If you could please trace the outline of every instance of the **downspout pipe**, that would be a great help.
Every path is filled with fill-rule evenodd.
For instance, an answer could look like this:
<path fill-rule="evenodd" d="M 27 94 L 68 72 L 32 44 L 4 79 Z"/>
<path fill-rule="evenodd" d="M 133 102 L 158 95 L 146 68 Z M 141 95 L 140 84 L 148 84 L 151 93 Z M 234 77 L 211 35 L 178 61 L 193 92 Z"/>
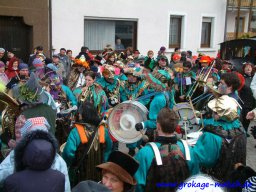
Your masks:
<path fill-rule="evenodd" d="M 52 58 L 52 47 L 53 49 L 52 40 L 52 0 L 49 0 L 49 44 L 50 58 Z"/>
<path fill-rule="evenodd" d="M 228 9 L 229 1 L 231 0 L 227 0 L 226 2 L 226 6 L 225 19 L 224 33 L 224 41 L 228 40 L 227 39 L 227 17 Z"/>

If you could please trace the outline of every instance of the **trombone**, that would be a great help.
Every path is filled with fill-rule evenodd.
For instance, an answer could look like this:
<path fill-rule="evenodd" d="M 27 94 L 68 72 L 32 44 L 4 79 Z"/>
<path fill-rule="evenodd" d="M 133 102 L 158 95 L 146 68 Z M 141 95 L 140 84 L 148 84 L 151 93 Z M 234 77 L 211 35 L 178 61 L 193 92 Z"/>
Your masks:
<path fill-rule="evenodd" d="M 210 68 L 205 71 L 207 72 L 204 72 L 205 68 L 203 67 L 200 72 L 198 78 L 189 91 L 188 90 L 187 96 L 188 100 L 190 97 L 191 99 L 195 91 L 198 87 L 199 86 L 204 86 L 202 85 L 206 84 L 208 78 L 210 74 L 215 63 L 215 60 L 211 62 L 210 67 Z"/>

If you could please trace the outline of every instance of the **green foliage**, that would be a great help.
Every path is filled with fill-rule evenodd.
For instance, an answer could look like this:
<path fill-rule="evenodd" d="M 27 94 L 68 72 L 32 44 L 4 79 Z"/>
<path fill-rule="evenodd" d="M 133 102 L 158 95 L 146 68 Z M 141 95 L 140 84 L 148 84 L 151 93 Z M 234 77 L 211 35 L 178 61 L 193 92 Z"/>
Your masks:
<path fill-rule="evenodd" d="M 21 85 L 19 92 L 20 96 L 19 96 L 20 98 L 29 102 L 33 102 L 38 101 L 38 96 L 37 91 L 35 92 L 27 87 L 25 83 L 24 85 Z"/>

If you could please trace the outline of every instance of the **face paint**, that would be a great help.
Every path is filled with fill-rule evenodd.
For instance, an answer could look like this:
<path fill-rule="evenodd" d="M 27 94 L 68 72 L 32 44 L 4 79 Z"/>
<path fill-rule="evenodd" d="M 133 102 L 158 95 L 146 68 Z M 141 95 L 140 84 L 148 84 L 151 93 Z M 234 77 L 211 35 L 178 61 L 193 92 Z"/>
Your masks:
<path fill-rule="evenodd" d="M 227 85 L 221 84 L 218 86 L 218 89 L 221 95 L 222 94 L 226 94 L 227 90 Z"/>

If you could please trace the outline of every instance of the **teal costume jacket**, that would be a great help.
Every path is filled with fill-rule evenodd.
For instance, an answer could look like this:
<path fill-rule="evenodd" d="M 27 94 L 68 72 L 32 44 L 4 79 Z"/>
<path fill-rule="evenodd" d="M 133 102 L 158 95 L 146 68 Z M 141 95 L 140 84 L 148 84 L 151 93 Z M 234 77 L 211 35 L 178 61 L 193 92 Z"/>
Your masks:
<path fill-rule="evenodd" d="M 134 84 L 128 85 L 128 82 L 125 83 L 123 87 L 122 85 L 120 88 L 120 92 L 121 102 L 127 101 L 128 100 L 132 100 L 136 99 L 141 96 L 146 95 L 149 93 L 148 86 L 146 83 L 146 81 L 139 81 L 139 82 Z M 150 98 L 145 98 L 147 99 L 137 100 L 145 106 L 150 102 Z M 142 93 L 139 93 L 140 92 Z"/>
<path fill-rule="evenodd" d="M 76 151 L 79 146 L 81 142 L 79 134 L 76 128 L 73 128 L 70 133 L 67 140 L 66 145 L 63 151 L 62 156 L 63 158 L 66 162 L 68 167 L 70 166 L 75 158 Z M 104 162 L 107 161 L 108 157 L 111 152 L 112 144 L 112 140 L 111 140 L 107 129 L 105 127 L 105 143 L 106 147 L 104 151 Z"/>
<path fill-rule="evenodd" d="M 152 162 L 155 157 L 154 151 L 153 150 L 151 146 L 147 145 L 146 146 L 139 150 L 139 152 L 134 157 L 140 164 L 138 169 L 134 176 L 137 182 L 136 191 L 137 192 L 143 192 L 146 185 L 147 175 L 148 172 Z M 193 175 L 197 174 L 199 172 L 199 168 L 193 159 L 194 159 L 192 155 L 191 158 L 191 160 L 187 162 L 190 173 Z M 184 155 L 185 157 L 185 150 L 183 144 L 179 141 L 178 140 L 177 144 L 180 148 L 181 151 Z M 157 146 L 160 147 L 161 145 L 160 143 L 156 142 Z"/>
<path fill-rule="evenodd" d="M 149 111 L 149 118 L 148 120 L 143 122 L 144 124 L 144 128 L 148 128 L 155 129 L 156 127 L 156 122 L 157 116 L 161 109 L 165 107 L 167 105 L 166 98 L 170 99 L 169 100 L 169 108 L 171 109 L 173 108 L 175 104 L 173 91 L 169 92 L 166 92 L 166 97 L 164 93 L 162 93 L 156 94 L 150 104 Z"/>
<path fill-rule="evenodd" d="M 64 85 L 61 85 L 62 90 L 63 90 L 66 95 L 68 100 L 70 101 L 72 106 L 76 106 L 75 105 L 77 106 L 77 100 L 73 93 L 70 89 L 70 88 Z"/>
<path fill-rule="evenodd" d="M 94 106 L 101 115 L 107 111 L 108 104 L 108 100 L 106 94 L 102 88 L 98 84 L 94 83 L 91 87 L 90 85 L 90 92 L 85 100 L 86 101 L 92 102 L 94 105 Z M 82 88 L 80 87 L 78 88 L 76 88 L 73 92 L 76 97 L 76 98 L 80 98 L 79 97 L 82 92 Z M 81 101 L 79 101 L 79 106 L 81 103 Z"/>
<path fill-rule="evenodd" d="M 194 160 L 195 161 L 201 166 L 209 168 L 213 167 L 217 162 L 220 157 L 221 150 L 222 144 L 222 138 L 219 136 L 212 133 L 207 132 L 203 132 L 203 133 L 199 138 L 195 146 L 193 147 L 192 148 L 191 153 L 193 154 Z M 238 119 L 231 122 L 229 122 L 221 120 L 216 121 L 212 118 L 210 119 L 205 119 L 204 122 L 204 126 L 210 125 L 217 126 L 221 126 L 225 130 L 229 130 L 236 129 L 240 128 L 240 122 Z"/>

